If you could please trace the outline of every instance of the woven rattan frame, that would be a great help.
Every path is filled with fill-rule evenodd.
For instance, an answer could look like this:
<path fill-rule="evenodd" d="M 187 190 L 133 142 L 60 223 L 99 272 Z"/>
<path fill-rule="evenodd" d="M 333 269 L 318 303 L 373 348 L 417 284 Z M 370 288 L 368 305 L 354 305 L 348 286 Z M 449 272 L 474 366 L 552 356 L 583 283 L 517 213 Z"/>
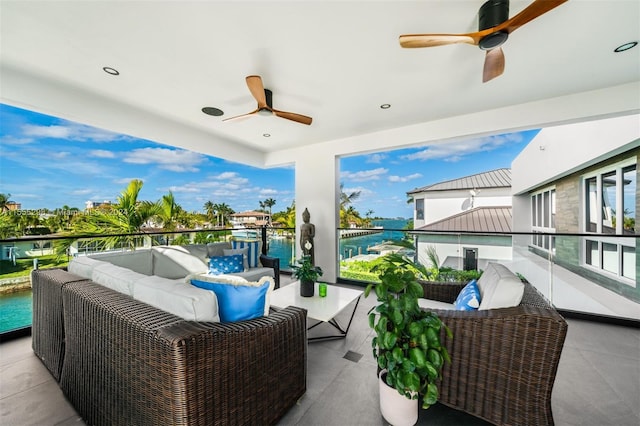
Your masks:
<path fill-rule="evenodd" d="M 483 419 L 497 425 L 553 425 L 551 394 L 567 330 L 567 322 L 531 284 L 526 283 L 523 299 L 518 307 L 477 311 L 455 311 L 433 310 L 452 331 L 454 338 L 445 342 L 453 363 L 444 366 L 439 387 L 440 395 L 439 402 Z M 423 283 L 424 297 L 452 304 L 465 283 Z"/>
<path fill-rule="evenodd" d="M 88 425 L 238 425 L 275 424 L 306 391 L 306 363 L 307 355 L 306 310 L 290 307 L 263 318 L 229 324 L 189 322 L 90 281 L 68 282 L 61 286 L 65 341 L 60 386 L 69 401 Z M 54 285 L 60 278 L 60 273 L 41 272 L 40 286 Z M 34 311 L 47 303 L 40 300 Z M 69 279 L 74 276 L 63 271 Z"/>
<path fill-rule="evenodd" d="M 33 300 L 32 335 L 32 347 L 34 352 L 40 359 L 55 379 L 59 381 L 64 353 L 64 333 L 62 299 L 62 287 L 71 282 L 90 282 L 84 278 L 69 273 L 61 269 L 47 269 L 45 274 L 43 270 L 33 270 L 31 275 Z"/>

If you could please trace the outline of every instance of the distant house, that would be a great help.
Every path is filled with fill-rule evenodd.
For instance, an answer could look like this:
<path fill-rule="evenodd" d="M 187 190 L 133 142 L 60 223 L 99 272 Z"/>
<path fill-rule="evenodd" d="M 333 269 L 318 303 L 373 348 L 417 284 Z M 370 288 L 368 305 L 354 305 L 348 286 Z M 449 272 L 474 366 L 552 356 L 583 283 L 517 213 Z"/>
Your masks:
<path fill-rule="evenodd" d="M 14 201 L 8 201 L 5 206 L 8 211 L 16 211 L 21 210 L 21 203 L 18 203 Z"/>
<path fill-rule="evenodd" d="M 418 260 L 425 265 L 430 265 L 428 252 L 434 248 L 440 261 L 440 265 L 460 269 L 483 269 L 487 262 L 511 259 L 511 234 L 512 229 L 511 192 L 511 171 L 508 167 L 494 170 L 437 183 L 412 190 L 406 194 L 414 200 L 414 230 L 430 232 L 434 233 L 414 233 Z M 507 235 L 490 237 L 472 234 L 484 232 L 502 232 Z M 464 236 L 458 236 L 454 232 L 465 232 Z"/>
<path fill-rule="evenodd" d="M 552 259 L 555 265 L 554 274 L 557 280 L 579 291 L 588 288 L 600 310 L 607 314 L 610 306 L 620 311 L 621 300 L 610 296 L 614 293 L 634 302 L 640 302 L 640 247 L 637 240 L 640 228 L 637 224 L 640 217 L 640 197 L 638 159 L 640 155 L 640 120 L 638 114 L 597 121 L 545 128 L 537 135 L 512 163 L 513 177 L 513 221 L 514 231 L 539 233 L 548 235 L 526 236 L 524 241 L 514 241 L 514 264 L 524 254 L 536 253 L 541 259 Z M 518 267 L 529 276 L 543 276 L 548 273 L 545 267 L 537 267 L 535 262 L 523 262 Z"/>
<path fill-rule="evenodd" d="M 231 221 L 234 226 L 238 225 L 241 226 L 264 226 L 268 225 L 270 220 L 270 216 L 268 212 L 250 211 L 244 211 L 246 212 L 236 213 L 230 215 Z"/>
<path fill-rule="evenodd" d="M 96 209 L 102 207 L 108 207 L 114 204 L 110 201 L 106 200 L 102 202 L 86 201 L 85 204 L 85 209 L 87 210 Z"/>

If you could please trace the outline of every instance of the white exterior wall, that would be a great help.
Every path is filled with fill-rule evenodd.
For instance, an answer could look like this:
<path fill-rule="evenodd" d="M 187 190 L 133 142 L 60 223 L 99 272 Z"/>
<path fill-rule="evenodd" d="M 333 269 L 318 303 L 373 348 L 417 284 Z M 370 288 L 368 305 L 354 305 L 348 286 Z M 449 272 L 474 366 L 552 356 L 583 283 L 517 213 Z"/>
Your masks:
<path fill-rule="evenodd" d="M 425 192 L 414 195 L 414 220 L 415 218 L 415 198 L 425 198 L 425 204 L 424 221 L 414 221 L 414 230 L 423 226 L 471 209 L 469 190 L 457 190 L 452 191 Z M 473 207 L 490 206 L 510 206 L 512 198 L 510 188 L 481 189 L 474 198 Z"/>
<path fill-rule="evenodd" d="M 520 194 L 574 172 L 636 146 L 640 146 L 640 114 L 631 115 L 607 119 L 546 128 L 542 129 L 538 134 L 512 162 L 512 188 L 514 194 Z"/>
<path fill-rule="evenodd" d="M 301 149 L 301 154 L 296 161 L 295 186 L 296 218 L 296 255 L 299 259 L 301 251 L 299 239 L 299 231 L 302 224 L 302 212 L 307 208 L 310 214 L 310 223 L 315 224 L 314 251 L 315 264 L 323 269 L 323 275 L 321 279 L 328 282 L 336 282 L 338 253 L 337 229 L 339 222 L 337 205 L 340 192 L 338 163 L 336 157 L 330 153 L 316 147 Z"/>

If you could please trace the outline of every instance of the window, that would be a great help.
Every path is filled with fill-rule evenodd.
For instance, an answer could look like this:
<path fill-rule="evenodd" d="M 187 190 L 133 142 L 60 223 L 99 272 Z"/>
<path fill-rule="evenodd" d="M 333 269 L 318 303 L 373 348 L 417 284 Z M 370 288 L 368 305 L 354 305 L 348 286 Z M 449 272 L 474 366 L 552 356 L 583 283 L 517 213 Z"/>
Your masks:
<path fill-rule="evenodd" d="M 583 257 L 584 264 L 601 271 L 620 277 L 627 278 L 635 282 L 636 265 L 635 244 L 635 238 L 616 238 L 615 235 L 627 235 L 636 233 L 635 228 L 637 183 L 636 164 L 632 159 L 597 171 L 591 175 L 584 177 L 584 233 L 594 233 L 593 237 L 584 238 Z"/>
<path fill-rule="evenodd" d="M 424 199 L 416 199 L 415 202 L 415 210 L 416 220 L 424 220 Z"/>
<path fill-rule="evenodd" d="M 532 235 L 531 244 L 546 251 L 555 252 L 555 238 L 550 235 L 542 235 L 555 233 L 556 197 L 556 192 L 555 188 L 547 188 L 531 196 L 531 202 L 532 232 L 540 235 Z"/>

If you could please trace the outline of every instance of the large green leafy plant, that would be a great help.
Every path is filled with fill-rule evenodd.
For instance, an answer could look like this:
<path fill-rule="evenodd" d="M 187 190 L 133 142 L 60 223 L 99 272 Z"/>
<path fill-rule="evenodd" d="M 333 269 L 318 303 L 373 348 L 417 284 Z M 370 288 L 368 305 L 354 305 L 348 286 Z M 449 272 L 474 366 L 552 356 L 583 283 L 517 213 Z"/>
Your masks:
<path fill-rule="evenodd" d="M 369 284 L 365 291 L 365 298 L 374 290 L 379 304 L 369 312 L 369 325 L 377 334 L 372 340 L 373 352 L 380 369 L 386 369 L 386 383 L 408 398 L 417 399 L 420 395 L 423 400 L 422 407 L 426 409 L 437 402 L 438 396 L 437 381 L 440 377 L 443 364 L 450 361 L 450 357 L 440 338 L 442 328 L 448 338 L 452 338 L 452 333 L 435 313 L 421 309 L 418 305 L 418 298 L 423 297 L 423 290 L 417 279 L 428 276 L 427 269 L 398 254 L 387 254 L 376 268 L 380 274 L 380 283 Z"/>
<path fill-rule="evenodd" d="M 301 259 L 297 259 L 295 264 L 290 264 L 292 271 L 292 275 L 296 278 L 301 281 L 310 282 L 316 282 L 323 274 L 322 269 L 318 266 L 313 265 L 311 260 L 311 256 L 307 255 L 303 255 Z"/>

